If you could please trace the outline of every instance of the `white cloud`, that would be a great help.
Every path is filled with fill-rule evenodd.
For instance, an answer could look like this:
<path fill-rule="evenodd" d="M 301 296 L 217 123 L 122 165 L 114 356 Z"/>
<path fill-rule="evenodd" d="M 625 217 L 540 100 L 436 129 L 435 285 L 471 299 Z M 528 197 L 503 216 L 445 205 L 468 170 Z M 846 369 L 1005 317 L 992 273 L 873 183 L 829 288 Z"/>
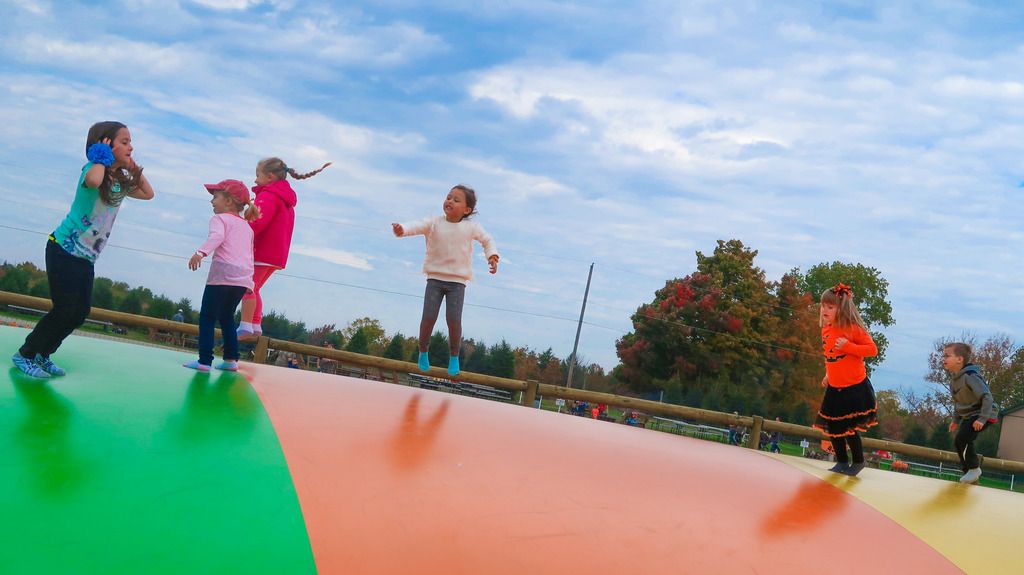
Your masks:
<path fill-rule="evenodd" d="M 313 258 L 319 259 L 334 264 L 369 271 L 374 269 L 368 258 L 351 252 L 331 248 L 305 245 L 293 245 L 291 249 L 292 254 L 302 255 Z"/>

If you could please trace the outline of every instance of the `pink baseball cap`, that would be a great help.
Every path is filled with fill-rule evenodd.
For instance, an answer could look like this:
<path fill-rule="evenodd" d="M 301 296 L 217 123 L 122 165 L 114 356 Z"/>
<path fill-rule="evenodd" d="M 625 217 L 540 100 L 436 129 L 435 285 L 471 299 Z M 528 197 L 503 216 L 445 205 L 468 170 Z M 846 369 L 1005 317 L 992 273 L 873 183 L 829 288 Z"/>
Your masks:
<path fill-rule="evenodd" d="M 241 181 L 232 179 L 227 179 L 215 184 L 205 184 L 205 188 L 212 194 L 218 191 L 226 192 L 239 202 L 245 204 L 249 202 L 250 198 L 250 192 L 246 185 Z"/>

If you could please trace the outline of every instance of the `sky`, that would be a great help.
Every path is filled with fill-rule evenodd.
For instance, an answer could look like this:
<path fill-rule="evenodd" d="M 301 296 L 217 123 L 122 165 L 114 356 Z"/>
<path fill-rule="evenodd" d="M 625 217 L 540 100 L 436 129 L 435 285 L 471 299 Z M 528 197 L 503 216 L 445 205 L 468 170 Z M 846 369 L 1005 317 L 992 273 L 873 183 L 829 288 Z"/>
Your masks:
<path fill-rule="evenodd" d="M 580 360 L 615 367 L 615 341 L 632 330 L 630 315 L 670 279 L 693 273 L 698 251 L 709 254 L 719 240 L 738 239 L 759 253 L 755 263 L 774 281 L 790 270 L 838 260 L 875 267 L 888 282 L 895 324 L 883 330 L 890 342 L 886 360 L 872 375 L 877 388 L 923 388 L 929 351 L 942 336 L 1015 334 L 1024 319 L 1019 220 L 1024 150 L 1024 7 L 994 2 L 711 2 L 402 1 L 346 2 L 248 0 L 63 2 L 0 0 L 0 110 L 3 114 L 0 260 L 42 264 L 45 238 L 67 211 L 82 164 L 86 131 L 93 122 L 114 119 L 130 126 L 137 159 L 156 190 L 156 200 L 124 205 L 96 274 L 199 303 L 206 273 L 187 270 L 186 258 L 203 242 L 211 210 L 202 184 L 235 177 L 251 184 L 258 159 L 277 155 L 301 173 L 334 162 L 324 173 L 292 184 L 300 199 L 289 267 L 263 289 L 265 305 L 311 327 L 376 317 L 389 333 L 416 334 L 422 302 L 423 238 L 394 238 L 389 225 L 439 215 L 446 192 L 456 182 L 478 190 L 478 221 L 493 235 L 503 258 L 493 277 L 478 247 L 464 315 L 465 337 L 570 355 L 590 264 L 595 268 L 579 344 Z"/>

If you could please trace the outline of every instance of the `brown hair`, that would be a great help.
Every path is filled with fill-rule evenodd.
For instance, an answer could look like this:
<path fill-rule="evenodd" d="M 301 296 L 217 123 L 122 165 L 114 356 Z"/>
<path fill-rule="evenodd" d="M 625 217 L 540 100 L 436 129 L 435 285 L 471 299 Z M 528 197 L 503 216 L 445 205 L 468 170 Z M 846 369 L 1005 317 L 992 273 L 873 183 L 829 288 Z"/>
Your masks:
<path fill-rule="evenodd" d="M 853 292 L 847 287 L 839 284 L 835 287 L 826 289 L 822 294 L 820 300 L 821 304 L 835 305 L 837 307 L 836 320 L 836 327 L 843 328 L 855 324 L 866 330 L 866 325 L 860 315 L 857 307 L 853 300 Z M 823 320 L 819 316 L 819 325 L 824 326 Z"/>
<path fill-rule="evenodd" d="M 112 206 L 120 203 L 121 198 L 113 198 L 112 193 L 113 182 L 117 182 L 125 195 L 135 187 L 141 175 L 142 167 L 137 167 L 131 171 L 124 168 L 114 168 L 110 166 L 105 166 L 103 179 L 98 189 L 100 197 L 104 204 Z M 88 131 L 85 147 L 87 155 L 91 145 L 108 140 L 113 141 L 120 130 L 128 127 L 124 124 L 116 121 L 104 121 L 93 124 Z"/>
<path fill-rule="evenodd" d="M 450 189 L 453 190 L 458 190 L 462 191 L 465 197 L 467 207 L 470 209 L 470 212 L 461 218 L 460 220 L 468 218 L 477 213 L 475 208 L 477 203 L 476 193 L 474 189 L 463 184 L 457 184 Z"/>
<path fill-rule="evenodd" d="M 973 352 L 971 346 L 962 342 L 952 342 L 943 346 L 943 350 L 951 349 L 954 355 L 963 359 L 964 366 L 971 362 Z"/>
<path fill-rule="evenodd" d="M 316 170 L 302 174 L 287 166 L 285 162 L 279 158 L 275 157 L 269 157 L 259 161 L 257 165 L 257 170 L 264 173 L 272 175 L 277 180 L 281 180 L 286 179 L 288 175 L 300 180 L 309 178 L 321 172 L 327 167 L 331 165 L 331 162 L 327 162 L 323 166 Z"/>

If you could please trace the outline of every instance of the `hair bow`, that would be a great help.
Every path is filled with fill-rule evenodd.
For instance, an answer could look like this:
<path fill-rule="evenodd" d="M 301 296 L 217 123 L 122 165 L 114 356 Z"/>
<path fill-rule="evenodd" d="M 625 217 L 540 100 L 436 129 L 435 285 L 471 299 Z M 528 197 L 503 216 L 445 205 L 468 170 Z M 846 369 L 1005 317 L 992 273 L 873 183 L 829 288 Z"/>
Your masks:
<path fill-rule="evenodd" d="M 852 291 L 850 287 L 842 283 L 838 283 L 831 288 L 832 293 L 839 297 L 848 296 L 852 296 Z"/>

